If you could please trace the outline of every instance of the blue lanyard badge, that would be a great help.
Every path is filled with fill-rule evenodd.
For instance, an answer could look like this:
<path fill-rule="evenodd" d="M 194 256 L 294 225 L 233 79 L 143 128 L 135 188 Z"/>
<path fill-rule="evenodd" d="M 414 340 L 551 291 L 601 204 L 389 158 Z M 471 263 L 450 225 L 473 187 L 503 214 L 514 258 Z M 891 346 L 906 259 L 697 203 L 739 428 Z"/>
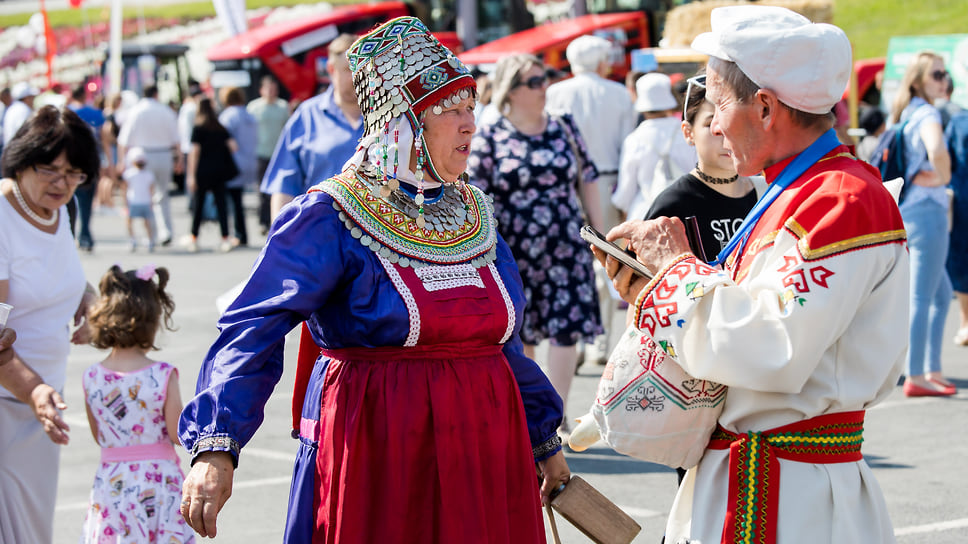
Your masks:
<path fill-rule="evenodd" d="M 807 170 L 828 153 L 840 144 L 835 131 L 831 128 L 787 165 L 745 218 L 740 227 L 710 265 L 714 266 L 722 264 L 738 247 L 742 250 L 750 233 L 762 215 L 778 196 Z"/>

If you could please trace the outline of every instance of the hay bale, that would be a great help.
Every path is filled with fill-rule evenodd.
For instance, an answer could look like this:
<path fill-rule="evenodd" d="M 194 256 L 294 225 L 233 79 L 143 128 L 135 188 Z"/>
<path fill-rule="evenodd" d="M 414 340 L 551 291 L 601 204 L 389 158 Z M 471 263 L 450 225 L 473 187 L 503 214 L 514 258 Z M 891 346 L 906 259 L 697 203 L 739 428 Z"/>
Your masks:
<path fill-rule="evenodd" d="M 832 23 L 833 19 L 833 2 L 829 0 L 769 0 L 754 2 L 749 2 L 730 0 L 713 0 L 711 1 L 693 2 L 679 6 L 668 12 L 665 21 L 662 45 L 668 47 L 689 46 L 694 38 L 699 34 L 710 30 L 710 12 L 717 7 L 749 4 L 781 6 L 802 14 L 813 22 Z"/>

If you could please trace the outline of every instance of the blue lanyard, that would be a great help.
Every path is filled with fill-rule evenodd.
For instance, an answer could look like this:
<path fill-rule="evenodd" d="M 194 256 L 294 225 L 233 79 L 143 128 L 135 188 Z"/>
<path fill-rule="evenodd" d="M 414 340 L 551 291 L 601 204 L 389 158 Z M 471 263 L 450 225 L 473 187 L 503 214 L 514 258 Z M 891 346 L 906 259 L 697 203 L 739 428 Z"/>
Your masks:
<path fill-rule="evenodd" d="M 762 215 L 778 196 L 808 169 L 824 156 L 840 144 L 835 131 L 830 129 L 803 151 L 783 169 L 775 181 L 771 183 L 767 191 L 748 214 L 737 231 L 717 256 L 715 260 L 708 263 L 712 266 L 720 265 L 740 246 L 741 252 L 745 245 L 746 241 L 750 233 Z"/>

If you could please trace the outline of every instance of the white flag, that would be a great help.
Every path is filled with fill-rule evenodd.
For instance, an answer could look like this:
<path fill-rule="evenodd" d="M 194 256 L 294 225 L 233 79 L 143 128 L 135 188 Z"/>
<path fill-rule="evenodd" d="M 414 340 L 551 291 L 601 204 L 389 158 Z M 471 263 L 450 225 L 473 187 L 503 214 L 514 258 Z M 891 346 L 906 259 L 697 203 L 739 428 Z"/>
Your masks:
<path fill-rule="evenodd" d="M 245 12 L 245 0 L 213 0 L 213 4 L 218 18 L 229 35 L 233 36 L 247 31 L 247 20 Z"/>

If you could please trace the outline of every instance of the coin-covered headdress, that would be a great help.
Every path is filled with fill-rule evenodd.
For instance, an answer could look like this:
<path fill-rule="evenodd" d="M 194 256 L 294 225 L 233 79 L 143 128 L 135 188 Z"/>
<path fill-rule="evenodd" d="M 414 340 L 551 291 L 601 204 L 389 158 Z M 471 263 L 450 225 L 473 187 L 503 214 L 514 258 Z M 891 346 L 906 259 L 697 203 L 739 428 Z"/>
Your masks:
<path fill-rule="evenodd" d="M 476 89 L 476 82 L 465 65 L 433 36 L 419 19 L 412 17 L 400 17 L 387 22 L 357 40 L 346 53 L 354 79 L 359 104 L 365 119 L 365 135 L 381 131 L 392 118 L 410 112 L 417 116 L 428 107 L 465 89 Z"/>
<path fill-rule="evenodd" d="M 353 76 L 358 102 L 363 115 L 365 126 L 360 151 L 349 161 L 358 165 L 365 160 L 378 167 L 386 184 L 395 190 L 399 161 L 405 162 L 401 172 L 409 172 L 410 143 L 416 146 L 417 160 L 416 181 L 422 188 L 425 174 L 433 181 L 442 183 L 455 181 L 442 179 L 437 173 L 423 139 L 421 114 L 428 110 L 436 114 L 476 94 L 476 82 L 465 65 L 433 36 L 419 19 L 412 17 L 401 17 L 386 22 L 357 40 L 346 53 Z"/>

